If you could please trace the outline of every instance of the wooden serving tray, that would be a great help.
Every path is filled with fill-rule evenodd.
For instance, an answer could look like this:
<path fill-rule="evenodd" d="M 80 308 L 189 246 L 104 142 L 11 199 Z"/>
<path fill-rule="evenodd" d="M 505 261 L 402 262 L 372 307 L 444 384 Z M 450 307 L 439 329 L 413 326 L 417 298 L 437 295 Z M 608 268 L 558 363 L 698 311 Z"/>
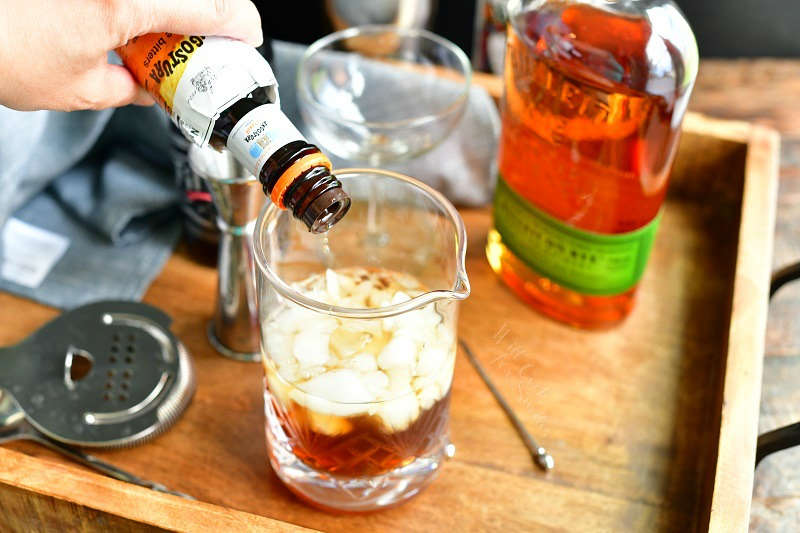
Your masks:
<path fill-rule="evenodd" d="M 459 329 L 533 434 L 555 456 L 556 468 L 547 475 L 538 470 L 497 404 L 464 357 L 458 358 L 452 398 L 451 435 L 458 452 L 426 492 L 402 507 L 370 514 L 334 517 L 301 504 L 279 482 L 268 466 L 265 446 L 261 365 L 233 362 L 215 354 L 205 337 L 205 326 L 213 307 L 216 271 L 191 262 L 182 251 L 174 255 L 145 297 L 174 317 L 174 330 L 193 354 L 198 376 L 197 396 L 183 418 L 168 433 L 141 447 L 96 454 L 141 476 L 195 496 L 198 501 L 187 501 L 102 477 L 30 443 L 16 443 L 0 448 L 0 530 L 134 530 L 156 528 L 202 531 L 247 530 L 286 531 L 296 525 L 329 531 L 515 531 L 548 529 L 578 531 L 741 531 L 747 528 L 751 495 L 777 182 L 778 136 L 769 129 L 690 115 L 687 122 L 660 231 L 634 313 L 621 328 L 602 333 L 578 331 L 541 317 L 515 298 L 492 274 L 482 252 L 491 218 L 489 209 L 462 210 L 470 234 L 468 270 L 474 293 L 463 305 Z M 0 346 L 15 343 L 55 315 L 57 311 L 5 294 L 0 294 Z"/>

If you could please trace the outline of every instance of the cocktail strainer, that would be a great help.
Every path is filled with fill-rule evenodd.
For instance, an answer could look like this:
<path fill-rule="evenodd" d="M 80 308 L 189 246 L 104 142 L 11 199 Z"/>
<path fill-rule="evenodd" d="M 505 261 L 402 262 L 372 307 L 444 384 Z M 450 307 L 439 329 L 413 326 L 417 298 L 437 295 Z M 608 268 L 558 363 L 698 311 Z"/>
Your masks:
<path fill-rule="evenodd" d="M 169 330 L 171 320 L 165 313 L 151 306 L 134 302 L 106 301 L 84 306 L 62 314 L 16 346 L 0 349 L 0 388 L 10 393 L 24 411 L 30 424 L 46 436 L 62 443 L 91 447 L 118 447 L 138 444 L 167 430 L 185 410 L 194 392 L 194 373 L 188 353 L 182 344 Z"/>

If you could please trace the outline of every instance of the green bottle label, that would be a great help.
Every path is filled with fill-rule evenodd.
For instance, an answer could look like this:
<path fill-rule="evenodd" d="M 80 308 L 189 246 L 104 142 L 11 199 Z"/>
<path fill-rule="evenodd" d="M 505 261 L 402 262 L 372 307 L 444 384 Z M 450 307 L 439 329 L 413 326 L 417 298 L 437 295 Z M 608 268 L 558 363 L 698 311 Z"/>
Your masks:
<path fill-rule="evenodd" d="M 642 277 L 655 237 L 661 216 L 661 213 L 645 226 L 634 231 L 621 234 L 600 234 L 575 228 L 541 211 L 511 189 L 501 175 L 498 180 L 494 203 L 494 224 L 504 243 L 513 253 L 536 272 L 562 286 L 582 293 L 594 295 L 612 295 L 619 294 L 633 287 Z"/>

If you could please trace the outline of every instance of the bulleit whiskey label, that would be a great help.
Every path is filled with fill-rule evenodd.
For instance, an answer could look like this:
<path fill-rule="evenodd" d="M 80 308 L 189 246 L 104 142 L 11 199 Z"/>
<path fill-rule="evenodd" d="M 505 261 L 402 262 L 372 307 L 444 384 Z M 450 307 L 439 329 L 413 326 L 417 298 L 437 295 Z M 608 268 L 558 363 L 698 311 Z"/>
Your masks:
<path fill-rule="evenodd" d="M 537 208 L 514 191 L 500 175 L 494 201 L 494 227 L 500 234 L 506 247 L 536 272 L 562 286 L 586 294 L 608 296 L 622 293 L 636 285 L 642 277 L 655 238 L 661 215 L 657 215 L 650 223 L 634 231 L 618 234 L 603 234 L 582 230 L 566 224 Z"/>

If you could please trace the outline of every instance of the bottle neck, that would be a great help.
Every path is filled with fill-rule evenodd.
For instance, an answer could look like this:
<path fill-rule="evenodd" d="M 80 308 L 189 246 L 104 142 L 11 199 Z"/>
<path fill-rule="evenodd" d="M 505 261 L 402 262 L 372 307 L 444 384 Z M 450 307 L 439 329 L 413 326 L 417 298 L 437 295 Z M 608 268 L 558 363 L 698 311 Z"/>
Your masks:
<path fill-rule="evenodd" d="M 350 207 L 350 198 L 344 191 L 338 179 L 324 166 L 320 166 L 310 169 L 299 176 L 286 192 L 284 203 L 286 207 L 292 211 L 294 217 L 303 221 L 312 233 L 323 233 L 327 231 L 341 219 L 346 214 Z"/>
<path fill-rule="evenodd" d="M 261 182 L 264 192 L 279 208 L 291 210 L 295 218 L 302 220 L 313 233 L 321 233 L 326 231 L 345 215 L 350 205 L 350 198 L 343 190 L 339 181 L 331 172 L 331 162 L 317 147 L 309 143 L 282 112 L 277 104 L 261 104 L 250 99 L 242 99 L 225 110 L 216 121 L 212 137 L 212 144 L 218 147 L 222 144 L 228 147 L 236 158 Z"/>

